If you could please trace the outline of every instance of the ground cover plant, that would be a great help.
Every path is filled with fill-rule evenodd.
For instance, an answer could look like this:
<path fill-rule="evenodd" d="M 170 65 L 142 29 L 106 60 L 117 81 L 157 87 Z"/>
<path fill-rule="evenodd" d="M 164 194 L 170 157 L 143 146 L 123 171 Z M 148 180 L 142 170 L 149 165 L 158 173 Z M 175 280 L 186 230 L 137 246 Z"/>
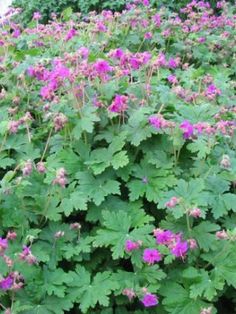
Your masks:
<path fill-rule="evenodd" d="M 48 25 L 41 25 L 41 12 L 35 12 L 31 24 L 26 29 L 8 19 L 1 25 L 0 46 L 0 137 L 1 200 L 0 215 L 0 307 L 2 313 L 45 314 L 51 313 L 126 314 L 131 313 L 190 314 L 234 313 L 236 309 L 236 227 L 235 88 L 235 20 L 235 9 L 222 1 L 217 3 L 219 14 L 215 15 L 208 2 L 193 1 L 180 11 L 182 17 L 163 8 L 160 12 L 150 8 L 147 0 L 127 4 L 127 9 L 121 13 L 105 11 L 98 15 L 92 13 L 85 19 L 69 10 L 64 11 L 62 17 L 53 19 Z"/>

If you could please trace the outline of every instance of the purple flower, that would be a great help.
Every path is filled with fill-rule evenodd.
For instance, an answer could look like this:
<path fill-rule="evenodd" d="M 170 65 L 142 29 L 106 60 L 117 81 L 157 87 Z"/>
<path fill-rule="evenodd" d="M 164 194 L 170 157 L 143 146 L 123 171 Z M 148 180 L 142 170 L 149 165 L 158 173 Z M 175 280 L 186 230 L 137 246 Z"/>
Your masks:
<path fill-rule="evenodd" d="M 184 242 L 178 241 L 171 250 L 171 253 L 177 257 L 179 257 L 184 258 L 188 250 L 188 245 L 187 241 L 182 241 Z"/>
<path fill-rule="evenodd" d="M 131 240 L 127 240 L 125 244 L 125 248 L 126 252 L 131 252 L 131 251 L 139 249 L 139 248 L 141 244 L 141 242 L 140 241 L 136 242 L 135 242 Z"/>
<path fill-rule="evenodd" d="M 177 68 L 178 64 L 178 62 L 175 62 L 177 61 L 173 58 L 170 58 L 168 64 L 169 68 L 173 68 L 173 69 Z"/>
<path fill-rule="evenodd" d="M 115 98 L 112 103 L 108 108 L 109 111 L 112 112 L 117 112 L 115 113 L 123 112 L 127 109 L 128 105 L 128 97 L 123 95 L 116 95 Z"/>
<path fill-rule="evenodd" d="M 172 74 L 167 77 L 167 78 L 169 82 L 173 84 L 177 84 L 178 82 L 178 81 L 175 75 Z"/>
<path fill-rule="evenodd" d="M 173 234 L 170 230 L 164 230 L 158 229 L 160 230 L 155 230 L 154 236 L 155 234 L 157 244 L 159 244 L 168 245 L 172 240 L 174 235 Z"/>
<path fill-rule="evenodd" d="M 40 20 L 41 18 L 42 17 L 40 12 L 34 12 L 33 17 L 34 20 Z"/>
<path fill-rule="evenodd" d="M 158 300 L 157 296 L 150 293 L 146 293 L 141 301 L 145 307 L 149 307 L 156 306 L 158 304 Z"/>
<path fill-rule="evenodd" d="M 106 60 L 98 60 L 94 65 L 95 70 L 100 74 L 103 74 L 111 71 L 112 69 L 112 68 Z"/>
<path fill-rule="evenodd" d="M 10 289 L 13 283 L 13 279 L 9 276 L 5 278 L 4 277 L 1 281 L 0 279 L 0 287 L 2 290 L 6 290 Z"/>
<path fill-rule="evenodd" d="M 187 120 L 186 120 L 182 122 L 180 126 L 180 129 L 184 130 L 183 131 L 183 135 L 184 139 L 187 139 L 191 137 L 192 136 L 194 132 L 194 128 L 192 124 Z"/>
<path fill-rule="evenodd" d="M 4 253 L 8 246 L 8 242 L 7 239 L 1 238 L 0 236 L 0 255 L 4 254 Z"/>
<path fill-rule="evenodd" d="M 153 263 L 157 262 L 161 261 L 162 257 L 160 253 L 157 249 L 145 249 L 143 254 L 143 258 L 144 262 L 148 263 L 149 264 L 155 264 Z"/>
<path fill-rule="evenodd" d="M 73 29 L 70 29 L 66 35 L 65 40 L 66 41 L 68 41 L 73 38 L 76 34 L 76 30 L 72 28 Z"/>

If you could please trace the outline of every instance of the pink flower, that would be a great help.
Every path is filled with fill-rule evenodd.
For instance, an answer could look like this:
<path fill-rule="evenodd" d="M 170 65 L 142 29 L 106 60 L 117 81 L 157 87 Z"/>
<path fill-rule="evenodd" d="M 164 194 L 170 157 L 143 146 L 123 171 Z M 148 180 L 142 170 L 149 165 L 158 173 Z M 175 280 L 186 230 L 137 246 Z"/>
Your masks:
<path fill-rule="evenodd" d="M 42 17 L 41 13 L 37 11 L 38 12 L 34 12 L 33 17 L 34 20 L 40 20 Z"/>
<path fill-rule="evenodd" d="M 13 231 L 8 231 L 7 235 L 7 239 L 9 240 L 13 240 L 17 237 L 17 233 Z"/>
<path fill-rule="evenodd" d="M 115 98 L 112 103 L 108 108 L 109 111 L 118 113 L 123 112 L 127 109 L 128 105 L 128 97 L 123 95 L 116 95 Z"/>
<path fill-rule="evenodd" d="M 61 168 L 57 170 L 56 177 L 53 181 L 54 186 L 56 184 L 57 184 L 61 186 L 62 188 L 66 188 L 65 187 L 68 182 L 67 178 L 66 177 L 66 172 L 64 168 Z"/>
<path fill-rule="evenodd" d="M 106 60 L 98 60 L 94 65 L 94 67 L 98 74 L 104 74 L 109 72 L 112 71 L 112 68 Z"/>
<path fill-rule="evenodd" d="M 156 295 L 150 293 L 146 293 L 142 299 L 141 301 L 145 307 L 149 307 L 156 306 L 158 303 L 158 299 Z"/>
<path fill-rule="evenodd" d="M 224 230 L 220 230 L 222 231 L 217 231 L 216 234 L 216 238 L 219 239 L 228 239 L 229 237 L 226 231 Z"/>
<path fill-rule="evenodd" d="M 167 62 L 166 59 L 165 54 L 161 52 L 157 57 L 157 58 L 154 63 L 154 65 L 158 67 L 162 67 L 166 66 Z"/>
<path fill-rule="evenodd" d="M 217 88 L 214 84 L 210 84 L 207 88 L 204 94 L 205 94 L 206 97 L 211 100 L 215 98 L 216 96 L 221 95 L 221 90 Z"/>
<path fill-rule="evenodd" d="M 154 22 L 156 27 L 160 27 L 161 23 L 161 16 L 159 14 L 155 14 L 152 18 L 153 22 Z"/>
<path fill-rule="evenodd" d="M 140 248 L 141 244 L 141 242 L 139 241 L 135 242 L 131 240 L 127 240 L 125 244 L 125 248 L 126 252 L 133 252 L 131 251 L 136 250 Z"/>
<path fill-rule="evenodd" d="M 11 288 L 13 284 L 13 279 L 9 276 L 5 278 L 4 277 L 1 281 L 0 279 L 0 289 L 5 290 L 7 290 Z"/>
<path fill-rule="evenodd" d="M 76 34 L 76 30 L 72 28 L 73 29 L 70 29 L 66 35 L 65 40 L 66 41 L 68 41 L 73 38 Z"/>
<path fill-rule="evenodd" d="M 183 121 L 180 125 L 180 129 L 182 129 L 183 133 L 183 135 L 184 139 L 188 139 L 191 138 L 194 132 L 194 128 L 192 124 L 187 120 Z"/>
<path fill-rule="evenodd" d="M 187 241 L 182 241 L 184 242 L 178 241 L 173 247 L 171 250 L 171 252 L 174 256 L 184 258 L 188 250 L 188 245 Z"/>
<path fill-rule="evenodd" d="M 174 196 L 167 202 L 166 202 L 165 206 L 171 208 L 175 207 L 176 205 L 180 203 L 180 199 Z"/>
<path fill-rule="evenodd" d="M 143 253 L 143 258 L 144 262 L 145 262 L 151 265 L 151 264 L 155 264 L 153 263 L 161 261 L 162 257 L 160 253 L 157 249 L 151 249 L 147 248 L 149 249 L 145 249 Z"/>
<path fill-rule="evenodd" d="M 67 117 L 62 113 L 58 113 L 54 118 L 53 120 L 54 126 L 54 128 L 56 132 L 61 130 L 65 125 L 68 121 Z"/>
<path fill-rule="evenodd" d="M 161 114 L 157 114 L 157 115 L 149 117 L 149 122 L 151 125 L 157 129 L 164 129 L 174 127 L 174 123 L 165 119 Z"/>
<path fill-rule="evenodd" d="M 143 5 L 145 6 L 149 6 L 150 4 L 149 0 L 143 0 Z"/>
<path fill-rule="evenodd" d="M 154 230 L 154 235 L 156 238 L 157 245 L 158 244 L 167 245 L 171 243 L 173 239 L 173 233 L 169 230 L 165 230 L 158 229 Z"/>
<path fill-rule="evenodd" d="M 153 36 L 151 32 L 147 32 L 146 34 L 145 32 L 144 38 L 148 40 L 148 39 L 152 39 Z"/>
<path fill-rule="evenodd" d="M 4 238 L 1 238 L 0 236 L 0 255 L 3 255 L 5 251 L 8 247 L 8 240 Z"/>
<path fill-rule="evenodd" d="M 38 172 L 41 173 L 45 173 L 46 170 L 44 162 L 38 162 L 36 167 Z"/>
<path fill-rule="evenodd" d="M 168 81 L 172 84 L 177 84 L 178 82 L 178 81 L 175 75 L 172 74 L 167 77 Z"/>
<path fill-rule="evenodd" d="M 201 209 L 197 208 L 193 208 L 195 209 L 191 209 L 189 212 L 189 215 L 195 218 L 197 218 L 201 217 L 202 211 L 201 213 Z"/>
<path fill-rule="evenodd" d="M 178 67 L 178 61 L 177 63 L 176 59 L 172 58 L 170 58 L 168 64 L 169 68 L 170 68 L 174 69 Z"/>
<path fill-rule="evenodd" d="M 132 300 L 136 295 L 133 289 L 129 289 L 127 288 L 123 290 L 122 294 L 128 297 L 129 301 L 133 301 Z"/>
<path fill-rule="evenodd" d="M 33 169 L 33 165 L 31 160 L 29 160 L 25 162 L 23 168 L 22 167 L 22 172 L 23 176 L 29 176 L 31 173 Z"/>
<path fill-rule="evenodd" d="M 197 248 L 198 247 L 197 242 L 195 239 L 188 239 L 189 247 L 192 251 L 193 250 Z"/>
<path fill-rule="evenodd" d="M 37 261 L 36 257 L 32 254 L 30 247 L 24 246 L 23 245 L 23 249 L 22 251 L 19 255 L 20 260 L 26 261 L 29 265 L 35 264 Z"/>

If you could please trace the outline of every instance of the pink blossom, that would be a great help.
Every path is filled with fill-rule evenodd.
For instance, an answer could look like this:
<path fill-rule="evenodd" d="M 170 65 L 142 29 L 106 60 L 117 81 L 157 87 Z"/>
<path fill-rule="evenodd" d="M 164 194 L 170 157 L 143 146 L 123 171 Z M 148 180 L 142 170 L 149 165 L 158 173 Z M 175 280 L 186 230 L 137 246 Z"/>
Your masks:
<path fill-rule="evenodd" d="M 148 39 L 152 39 L 153 36 L 151 32 L 147 32 L 146 34 L 145 32 L 144 38 L 148 40 Z"/>
<path fill-rule="evenodd" d="M 171 252 L 174 256 L 184 258 L 187 253 L 188 249 L 188 245 L 187 241 L 182 241 L 184 242 L 179 241 L 176 243 L 175 244 L 171 250 Z"/>
<path fill-rule="evenodd" d="M 34 20 L 39 20 L 43 17 L 42 16 L 40 12 L 34 12 L 33 17 Z"/>
<path fill-rule="evenodd" d="M 108 108 L 109 111 L 118 113 L 123 112 L 128 108 L 128 97 L 123 95 L 116 95 L 115 98 L 112 103 Z"/>
<path fill-rule="evenodd" d="M 155 14 L 152 18 L 153 22 L 154 22 L 156 27 L 160 27 L 161 25 L 161 16 L 159 14 Z"/>
<path fill-rule="evenodd" d="M 68 41 L 72 39 L 76 34 L 76 30 L 72 28 L 73 29 L 70 29 L 66 35 L 65 40 L 66 41 Z"/>
<path fill-rule="evenodd" d="M 217 231 L 216 234 L 216 238 L 219 239 L 228 239 L 229 237 L 226 231 L 224 230 L 220 230 L 222 231 Z"/>
<path fill-rule="evenodd" d="M 7 276 L 9 277 L 4 278 L 1 280 L 0 281 L 0 289 L 5 290 L 7 290 L 11 288 L 13 284 L 13 278 L 12 280 L 11 276 Z"/>
<path fill-rule="evenodd" d="M 17 235 L 17 233 L 13 231 L 8 231 L 6 239 L 7 238 L 8 240 L 12 240 L 16 239 Z"/>
<path fill-rule="evenodd" d="M 66 172 L 64 168 L 61 168 L 57 170 L 56 177 L 53 181 L 54 186 L 56 184 L 57 184 L 61 186 L 62 188 L 66 188 L 65 187 L 68 182 L 67 178 L 66 177 Z"/>
<path fill-rule="evenodd" d="M 6 252 L 5 251 L 8 247 L 8 240 L 4 238 L 1 238 L 0 236 L 0 255 L 2 255 Z"/>
<path fill-rule="evenodd" d="M 146 293 L 142 299 L 141 301 L 145 307 L 150 307 L 158 305 L 159 301 L 158 303 L 158 299 L 156 295 L 150 293 Z"/>
<path fill-rule="evenodd" d="M 24 246 L 23 245 L 23 249 L 22 251 L 19 255 L 20 260 L 26 261 L 29 265 L 35 264 L 37 261 L 36 257 L 32 254 L 30 247 Z"/>
<path fill-rule="evenodd" d="M 29 176 L 31 173 L 33 169 L 33 165 L 31 160 L 29 160 L 25 162 L 23 167 L 22 168 L 22 172 L 23 176 Z"/>
<path fill-rule="evenodd" d="M 157 245 L 158 244 L 167 245 L 171 243 L 173 239 L 173 233 L 169 230 L 156 229 L 155 231 L 154 229 L 154 235 L 156 238 Z"/>
<path fill-rule="evenodd" d="M 125 248 L 126 252 L 133 252 L 131 251 L 136 250 L 140 248 L 141 242 L 139 241 L 135 242 L 131 240 L 128 239 L 125 244 Z"/>
<path fill-rule="evenodd" d="M 98 74 L 105 74 L 113 70 L 112 69 L 112 68 L 106 60 L 97 60 L 99 61 L 95 62 L 94 67 Z"/>
<path fill-rule="evenodd" d="M 40 161 L 42 162 L 38 162 L 36 166 L 38 172 L 41 173 L 45 173 L 46 170 L 44 162 Z"/>
<path fill-rule="evenodd" d="M 197 242 L 195 239 L 188 239 L 189 248 L 192 250 L 196 249 L 198 247 Z"/>
<path fill-rule="evenodd" d="M 183 133 L 183 135 L 184 139 L 188 139 L 191 138 L 194 132 L 194 129 L 192 124 L 187 120 L 183 121 L 180 125 L 180 129 L 182 129 Z"/>
<path fill-rule="evenodd" d="M 176 76 L 172 74 L 167 77 L 168 81 L 172 84 L 177 84 L 178 82 L 178 80 Z"/>
<path fill-rule="evenodd" d="M 176 205 L 180 203 L 180 199 L 174 196 L 169 200 L 169 201 L 165 203 L 165 206 L 171 208 L 175 207 Z"/>
<path fill-rule="evenodd" d="M 132 300 L 136 295 L 133 289 L 129 289 L 127 288 L 123 290 L 122 294 L 128 297 L 129 301 L 133 301 Z"/>
<path fill-rule="evenodd" d="M 143 253 L 143 258 L 144 262 L 148 263 L 150 265 L 156 263 L 154 262 L 158 262 L 161 261 L 162 257 L 160 253 L 157 249 L 153 249 L 147 248 L 149 249 L 145 249 Z"/>
<path fill-rule="evenodd" d="M 202 213 L 201 209 L 197 208 L 194 208 L 189 211 L 189 215 L 195 218 L 197 218 L 201 217 Z"/>

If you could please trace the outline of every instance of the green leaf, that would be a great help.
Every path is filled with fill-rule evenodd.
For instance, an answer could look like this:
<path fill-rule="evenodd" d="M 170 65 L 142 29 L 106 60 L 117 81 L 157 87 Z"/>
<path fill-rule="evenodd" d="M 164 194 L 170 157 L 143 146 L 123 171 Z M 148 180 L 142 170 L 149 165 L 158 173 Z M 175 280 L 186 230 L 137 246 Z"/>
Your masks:
<path fill-rule="evenodd" d="M 174 314 L 199 314 L 201 310 L 206 304 L 203 302 L 197 299 L 197 300 L 190 298 L 189 293 L 186 289 L 179 284 L 171 282 L 167 283 L 161 288 L 160 293 L 164 298 L 163 303 L 164 307 L 169 313 Z"/>
<path fill-rule="evenodd" d="M 98 230 L 94 241 L 94 245 L 98 247 L 104 246 L 105 247 L 111 246 L 113 254 L 112 255 L 114 259 L 124 256 L 124 251 L 125 241 L 128 237 L 131 224 L 131 220 L 129 216 L 123 211 L 112 213 L 108 211 L 104 211 L 103 214 L 104 222 L 104 226 L 107 228 Z"/>
<path fill-rule="evenodd" d="M 109 300 L 108 296 L 112 293 L 112 291 L 118 288 L 118 284 L 112 279 L 112 273 L 108 271 L 101 273 L 97 273 L 93 279 L 91 279 L 90 274 L 84 267 L 78 266 L 75 273 L 73 273 L 74 280 L 70 286 L 69 293 L 70 298 L 75 300 L 80 303 L 79 307 L 83 313 L 87 313 L 89 308 L 94 308 L 97 303 L 103 306 L 109 306 Z"/>
<path fill-rule="evenodd" d="M 219 230 L 221 228 L 216 224 L 212 223 L 208 221 L 203 221 L 197 226 L 193 228 L 192 232 L 193 238 L 195 238 L 197 241 L 200 248 L 206 251 L 210 251 L 209 250 L 214 248 L 214 243 L 215 245 L 217 241 L 216 239 L 215 232 Z M 214 232 L 214 234 L 210 233 L 213 232 Z"/>
<path fill-rule="evenodd" d="M 93 201 L 97 206 L 101 204 L 105 199 L 106 196 L 113 194 L 120 194 L 120 190 L 119 188 L 120 184 L 119 182 L 112 179 L 112 176 L 108 175 L 103 175 L 95 177 L 89 172 L 77 172 L 76 177 L 79 181 L 79 185 L 77 189 L 77 192 L 82 194 L 85 199 L 85 197 L 87 198 L 87 202 L 89 201 Z"/>

